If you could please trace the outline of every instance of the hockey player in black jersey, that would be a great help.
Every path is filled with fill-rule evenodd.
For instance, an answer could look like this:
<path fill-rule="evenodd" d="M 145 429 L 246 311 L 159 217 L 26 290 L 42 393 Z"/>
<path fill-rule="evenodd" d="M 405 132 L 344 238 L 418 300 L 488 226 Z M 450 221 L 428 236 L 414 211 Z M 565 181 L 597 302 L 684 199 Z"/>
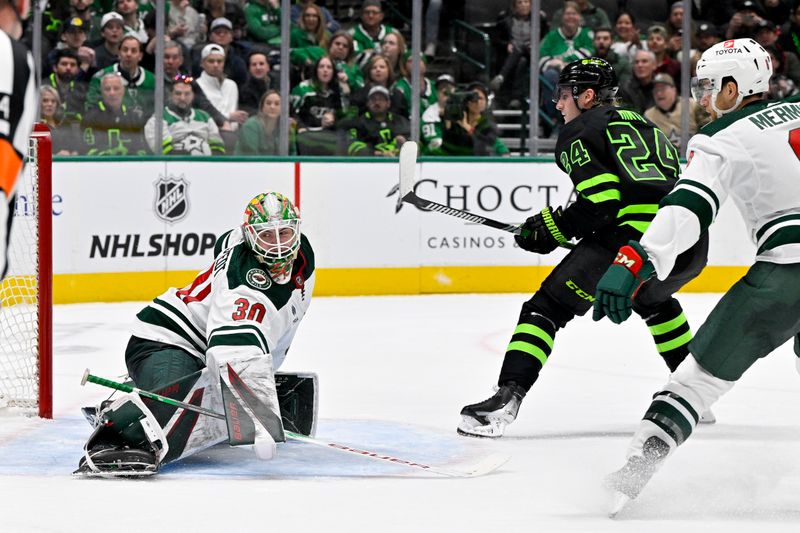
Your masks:
<path fill-rule="evenodd" d="M 522 307 L 518 322 L 506 351 L 495 395 L 485 401 L 463 407 L 459 434 L 482 437 L 501 437 L 508 424 L 515 419 L 522 400 L 535 381 L 551 353 L 556 332 L 576 316 L 584 315 L 592 306 L 597 283 L 622 244 L 640 237 L 654 217 L 660 201 L 673 187 L 680 174 L 678 154 L 665 134 L 638 113 L 613 106 L 617 85 L 616 75 L 608 62 L 597 57 L 570 62 L 561 72 L 553 100 L 566 121 L 557 140 L 555 155 L 558 166 L 569 175 L 575 186 L 576 201 L 566 207 L 546 207 L 523 224 L 524 236 L 515 237 L 518 245 L 528 251 L 546 255 L 573 238 L 580 241 L 542 283 L 540 289 Z M 680 304 L 672 295 L 701 271 L 706 262 L 708 241 L 707 235 L 679 257 L 669 277 L 663 281 L 653 279 L 642 285 L 633 302 L 633 309 L 647 322 L 658 351 L 672 372 L 686 356 L 692 335 Z M 592 352 L 591 343 L 587 343 L 587 352 Z"/>

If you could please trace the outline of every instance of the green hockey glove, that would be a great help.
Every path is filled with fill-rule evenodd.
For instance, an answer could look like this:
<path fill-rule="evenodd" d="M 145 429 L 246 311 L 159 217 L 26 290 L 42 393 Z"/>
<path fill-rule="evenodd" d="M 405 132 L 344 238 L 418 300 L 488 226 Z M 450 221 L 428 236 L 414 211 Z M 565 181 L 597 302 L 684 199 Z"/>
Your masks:
<path fill-rule="evenodd" d="M 598 321 L 607 316 L 613 323 L 620 324 L 630 317 L 632 310 L 632 299 L 643 283 L 655 274 L 655 269 L 646 252 L 637 241 L 629 241 L 628 245 L 621 247 L 613 263 L 598 282 L 595 298 L 593 314 L 593 320 Z"/>
<path fill-rule="evenodd" d="M 522 230 L 521 235 L 515 235 L 515 240 L 521 249 L 535 253 L 547 254 L 553 251 L 561 244 L 569 240 L 564 226 L 562 208 L 558 207 L 554 212 L 548 205 L 539 213 L 527 219 L 521 226 Z"/>

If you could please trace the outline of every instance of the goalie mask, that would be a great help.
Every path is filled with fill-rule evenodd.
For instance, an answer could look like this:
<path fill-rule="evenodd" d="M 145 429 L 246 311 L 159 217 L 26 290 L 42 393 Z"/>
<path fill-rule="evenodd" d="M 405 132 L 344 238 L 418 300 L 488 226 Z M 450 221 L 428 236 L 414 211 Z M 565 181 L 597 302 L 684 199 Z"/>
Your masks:
<path fill-rule="evenodd" d="M 283 284 L 289 281 L 294 260 L 297 256 L 300 245 L 300 220 L 299 213 L 288 198 L 277 192 L 270 192 L 257 195 L 249 203 L 245 210 L 245 217 L 242 226 L 243 237 L 247 245 L 262 263 L 266 266 L 270 276 L 276 283 Z"/>
<path fill-rule="evenodd" d="M 696 66 L 696 78 L 692 78 L 692 95 L 699 104 L 706 97 L 710 98 L 710 105 L 718 116 L 737 110 L 744 97 L 767 92 L 769 88 L 769 80 L 773 72 L 773 68 L 770 56 L 762 46 L 751 38 L 724 41 L 716 44 L 703 53 Z M 738 92 L 737 100 L 731 108 L 723 110 L 717 108 L 716 101 L 725 77 L 732 77 L 736 83 Z"/>

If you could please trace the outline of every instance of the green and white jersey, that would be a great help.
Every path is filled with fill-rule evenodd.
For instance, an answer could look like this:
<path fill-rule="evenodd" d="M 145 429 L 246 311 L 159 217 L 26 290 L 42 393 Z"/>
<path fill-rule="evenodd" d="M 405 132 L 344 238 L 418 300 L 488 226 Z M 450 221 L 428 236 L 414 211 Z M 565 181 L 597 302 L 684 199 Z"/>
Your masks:
<path fill-rule="evenodd" d="M 441 148 L 443 143 L 442 122 L 440 115 L 440 108 L 438 102 L 435 102 L 427 107 L 422 114 L 421 121 L 421 140 L 423 155 L 443 155 Z"/>
<path fill-rule="evenodd" d="M 687 165 L 675 188 L 661 203 L 661 207 L 641 242 L 654 264 L 659 279 L 667 278 L 677 256 L 696 242 L 716 218 L 721 205 L 730 197 L 740 212 L 749 234 L 757 248 L 756 261 L 779 263 L 800 263 L 800 96 L 774 102 L 758 102 L 726 115 L 704 127 L 689 141 Z"/>
<path fill-rule="evenodd" d="M 280 367 L 298 327 L 310 304 L 315 280 L 314 253 L 306 237 L 301 235 L 301 244 L 298 256 L 294 263 L 291 281 L 283 285 L 274 283 L 256 257 L 234 231 L 219 240 L 217 250 L 221 249 L 210 266 L 198 274 L 191 284 L 179 289 L 172 287 L 138 313 L 131 332 L 134 336 L 177 346 L 205 362 L 208 355 L 218 362 L 271 354 L 275 370 Z M 227 243 L 232 245 L 222 249 Z"/>
<path fill-rule="evenodd" d="M 165 106 L 162 118 L 163 137 L 161 149 L 163 154 L 184 155 L 210 155 L 214 153 L 225 154 L 225 147 L 217 126 L 207 113 L 199 109 L 194 108 L 184 117 L 177 114 Z M 156 145 L 155 132 L 155 115 L 146 122 L 144 133 L 147 143 L 153 153 L 158 153 L 159 149 Z"/>

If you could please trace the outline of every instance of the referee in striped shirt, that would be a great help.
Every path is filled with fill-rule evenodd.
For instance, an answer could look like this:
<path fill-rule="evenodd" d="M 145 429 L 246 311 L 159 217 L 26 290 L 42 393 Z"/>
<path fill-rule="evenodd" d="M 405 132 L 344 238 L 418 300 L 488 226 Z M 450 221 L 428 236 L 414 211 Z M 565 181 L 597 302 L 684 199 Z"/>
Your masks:
<path fill-rule="evenodd" d="M 22 170 L 28 142 L 37 111 L 37 99 L 35 73 L 32 55 L 23 44 L 18 41 L 22 34 L 22 20 L 29 12 L 29 0 L 0 0 L 0 279 L 4 278 L 8 269 L 7 256 L 9 236 L 14 209 L 15 185 L 18 177 Z"/>

